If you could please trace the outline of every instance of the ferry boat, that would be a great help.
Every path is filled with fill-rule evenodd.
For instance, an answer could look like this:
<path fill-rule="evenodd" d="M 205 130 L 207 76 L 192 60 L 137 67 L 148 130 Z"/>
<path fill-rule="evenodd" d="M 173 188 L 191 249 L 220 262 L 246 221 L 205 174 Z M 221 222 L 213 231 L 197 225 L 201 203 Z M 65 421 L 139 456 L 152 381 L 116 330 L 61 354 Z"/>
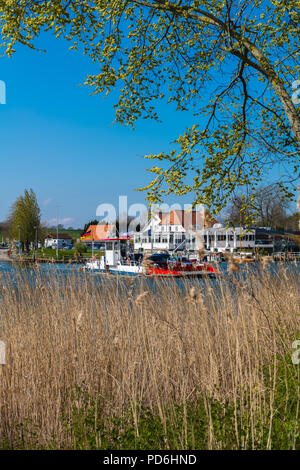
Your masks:
<path fill-rule="evenodd" d="M 118 274 L 137 275 L 154 277 L 204 277 L 202 276 L 214 277 L 219 274 L 219 271 L 210 265 L 189 260 L 185 258 L 181 259 L 179 257 L 173 258 L 167 253 L 155 253 L 145 257 L 142 253 L 134 253 L 130 251 L 130 244 L 129 239 L 119 238 L 112 238 L 101 241 L 105 244 L 105 254 L 98 259 L 92 259 L 86 263 L 86 269 L 92 271 L 105 273 Z"/>
<path fill-rule="evenodd" d="M 239 253 L 234 253 L 233 256 L 233 260 L 238 263 L 249 263 L 254 262 L 256 261 L 253 255 L 253 253 L 249 252 L 241 252 Z"/>

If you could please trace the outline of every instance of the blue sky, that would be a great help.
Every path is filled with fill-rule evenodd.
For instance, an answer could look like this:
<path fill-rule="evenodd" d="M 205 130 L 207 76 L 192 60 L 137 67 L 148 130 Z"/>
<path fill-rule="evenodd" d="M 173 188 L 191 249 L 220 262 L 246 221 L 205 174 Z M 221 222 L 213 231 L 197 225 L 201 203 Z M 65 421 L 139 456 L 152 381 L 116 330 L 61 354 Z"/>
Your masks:
<path fill-rule="evenodd" d="M 5 81 L 7 89 L 7 105 L 0 105 L 1 145 L 1 168 L 0 221 L 5 219 L 13 202 L 27 188 L 34 188 L 42 211 L 42 220 L 55 224 L 57 208 L 59 204 L 59 219 L 67 226 L 79 227 L 95 216 L 97 206 L 102 203 L 117 204 L 119 195 L 128 195 L 128 204 L 144 202 L 145 193 L 136 192 L 135 188 L 145 185 L 152 177 L 144 171 L 151 165 L 151 161 L 143 159 L 142 155 L 169 150 L 171 142 L 189 125 L 194 124 L 190 113 L 176 113 L 169 107 L 162 107 L 160 113 L 163 123 L 141 120 L 133 131 L 128 127 L 112 124 L 114 117 L 113 105 L 118 96 L 112 95 L 105 99 L 99 95 L 90 97 L 91 89 L 81 86 L 87 74 L 95 71 L 90 61 L 79 53 L 67 50 L 68 44 L 45 35 L 39 37 L 38 46 L 47 49 L 47 54 L 20 47 L 12 58 L 1 57 L 0 80 Z M 173 202 L 191 202 L 186 198 Z"/>
<path fill-rule="evenodd" d="M 96 207 L 102 203 L 117 203 L 119 195 L 128 195 L 128 204 L 145 202 L 145 195 L 134 190 L 151 180 L 145 169 L 151 166 L 151 161 L 144 160 L 143 155 L 167 150 L 171 141 L 179 135 L 185 125 L 189 124 L 186 113 L 181 113 L 179 120 L 178 113 L 170 113 L 169 109 L 162 110 L 163 124 L 143 120 L 137 124 L 135 131 L 112 123 L 114 119 L 113 105 L 117 95 L 106 98 L 90 95 L 91 89 L 80 85 L 88 73 L 93 71 L 91 63 L 79 53 L 67 51 L 66 44 L 44 35 L 39 41 L 41 48 L 47 49 L 47 54 L 20 47 L 12 58 L 1 57 L 0 79 L 6 83 L 6 105 L 0 105 L 1 145 L 1 174 L 0 221 L 5 219 L 12 204 L 25 188 L 34 188 L 42 211 L 42 219 L 49 221 L 56 219 L 57 204 L 59 207 L 59 218 L 65 221 L 66 226 L 80 227 L 96 214 Z"/>

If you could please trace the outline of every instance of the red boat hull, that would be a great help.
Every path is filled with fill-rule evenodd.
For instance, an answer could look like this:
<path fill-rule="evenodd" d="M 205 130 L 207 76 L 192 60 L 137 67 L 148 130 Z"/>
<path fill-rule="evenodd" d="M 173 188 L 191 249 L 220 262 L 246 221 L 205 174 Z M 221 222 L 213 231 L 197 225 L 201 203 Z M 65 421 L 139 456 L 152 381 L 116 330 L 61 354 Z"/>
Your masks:
<path fill-rule="evenodd" d="M 202 264 L 204 265 L 184 265 L 184 263 L 177 263 L 171 267 L 173 269 L 150 268 L 148 272 L 149 275 L 165 275 L 177 277 L 182 277 L 199 273 L 205 274 L 206 273 L 215 274 L 219 274 L 219 271 L 210 265 Z"/>

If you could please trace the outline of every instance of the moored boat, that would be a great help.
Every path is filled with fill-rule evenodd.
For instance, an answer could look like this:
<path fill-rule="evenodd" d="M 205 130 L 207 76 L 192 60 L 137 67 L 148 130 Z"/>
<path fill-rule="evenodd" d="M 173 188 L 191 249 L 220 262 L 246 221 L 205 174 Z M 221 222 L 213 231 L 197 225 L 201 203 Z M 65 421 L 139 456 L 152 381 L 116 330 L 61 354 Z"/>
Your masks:
<path fill-rule="evenodd" d="M 220 272 L 212 266 L 205 263 L 200 263 L 196 261 L 190 261 L 187 259 L 172 259 L 168 253 L 156 253 L 146 257 L 141 253 L 134 253 L 130 252 L 129 243 L 129 239 L 119 238 L 102 240 L 105 246 L 105 254 L 98 259 L 93 259 L 86 263 L 86 268 L 91 271 L 114 274 L 123 274 L 136 276 L 165 277 L 201 277 L 206 276 L 213 277 Z"/>
<path fill-rule="evenodd" d="M 246 253 L 240 252 L 242 253 L 235 253 L 233 256 L 233 260 L 238 263 L 249 263 L 254 262 L 256 261 L 252 253 Z"/>

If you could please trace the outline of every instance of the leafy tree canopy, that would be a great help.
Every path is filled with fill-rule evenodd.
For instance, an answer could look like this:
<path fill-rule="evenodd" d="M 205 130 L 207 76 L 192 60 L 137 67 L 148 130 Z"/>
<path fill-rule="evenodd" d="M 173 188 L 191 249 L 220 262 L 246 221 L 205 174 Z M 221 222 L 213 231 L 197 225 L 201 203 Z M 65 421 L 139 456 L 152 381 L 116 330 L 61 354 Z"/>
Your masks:
<path fill-rule="evenodd" d="M 159 162 L 150 170 L 154 178 L 146 188 L 150 202 L 160 202 L 166 194 L 180 195 L 192 193 L 195 203 L 203 203 L 218 212 L 237 186 L 247 187 L 250 194 L 259 184 L 264 174 L 276 164 L 293 169 L 287 176 L 283 170 L 277 179 L 290 197 L 290 183 L 297 178 L 299 171 L 300 124 L 299 101 L 295 80 L 300 79 L 299 48 L 300 0 L 144 0 L 46 1 L 0 1 L 0 13 L 2 45 L 8 55 L 13 54 L 17 43 L 36 48 L 38 35 L 43 31 L 51 31 L 57 38 L 63 37 L 70 41 L 70 48 L 82 50 L 99 68 L 99 73 L 88 76 L 85 83 L 93 88 L 95 94 L 117 90 L 119 97 L 116 107 L 116 121 L 133 126 L 138 117 L 158 119 L 158 100 L 165 100 L 176 105 L 176 110 L 194 110 L 194 125 L 185 129 L 176 139 L 172 152 L 146 156 Z"/>

